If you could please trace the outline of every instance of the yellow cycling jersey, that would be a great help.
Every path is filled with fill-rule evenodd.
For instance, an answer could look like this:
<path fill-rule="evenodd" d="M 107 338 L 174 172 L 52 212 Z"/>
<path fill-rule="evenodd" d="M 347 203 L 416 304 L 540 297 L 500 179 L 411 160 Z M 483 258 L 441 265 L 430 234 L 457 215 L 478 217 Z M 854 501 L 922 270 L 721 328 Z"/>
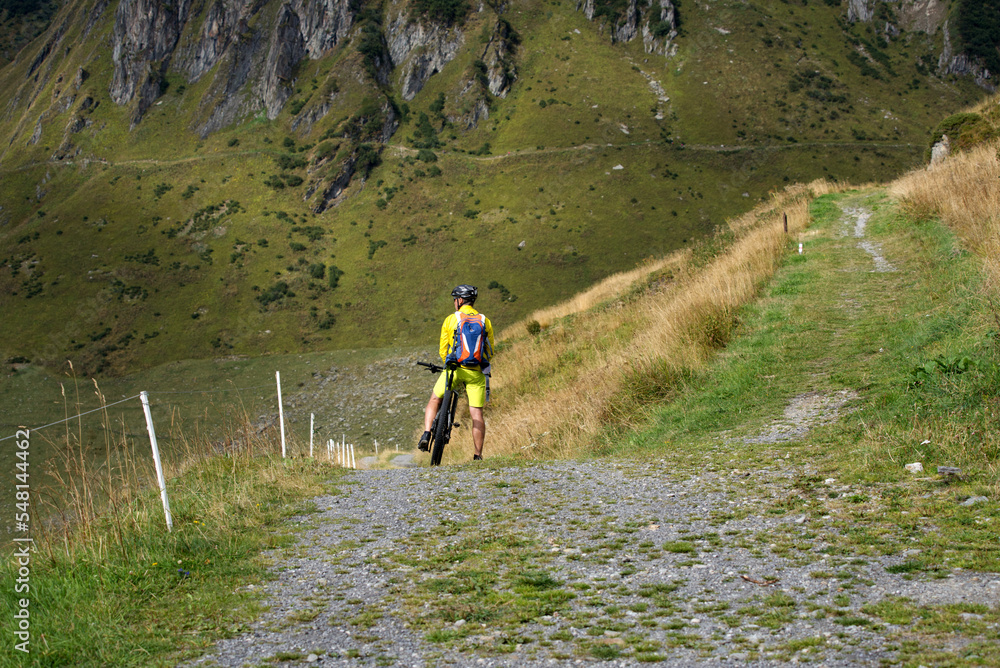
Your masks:
<path fill-rule="evenodd" d="M 453 346 L 457 321 L 456 315 L 453 313 L 445 319 L 441 329 L 439 344 L 439 353 L 442 361 L 445 361 Z M 494 335 L 491 323 L 488 317 L 485 320 L 485 328 L 491 351 L 494 346 Z M 460 307 L 460 312 L 470 315 L 479 315 L 478 311 L 468 304 L 465 304 Z"/>

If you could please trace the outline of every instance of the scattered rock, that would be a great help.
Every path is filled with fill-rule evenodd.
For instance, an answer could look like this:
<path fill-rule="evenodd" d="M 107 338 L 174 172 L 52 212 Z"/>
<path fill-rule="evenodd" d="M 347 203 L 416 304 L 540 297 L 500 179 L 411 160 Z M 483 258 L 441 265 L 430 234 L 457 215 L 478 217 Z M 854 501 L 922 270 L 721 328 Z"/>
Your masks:
<path fill-rule="evenodd" d="M 914 462 L 904 466 L 904 469 L 912 473 L 922 473 L 924 470 L 922 463 L 918 462 Z"/>
<path fill-rule="evenodd" d="M 947 135 L 943 135 L 941 139 L 932 146 L 930 165 L 935 165 L 945 160 L 950 154 L 950 141 Z"/>
<path fill-rule="evenodd" d="M 976 505 L 980 503 L 985 503 L 989 501 L 988 497 L 982 496 L 973 496 L 961 503 L 960 505 L 966 507 L 970 507 Z"/>

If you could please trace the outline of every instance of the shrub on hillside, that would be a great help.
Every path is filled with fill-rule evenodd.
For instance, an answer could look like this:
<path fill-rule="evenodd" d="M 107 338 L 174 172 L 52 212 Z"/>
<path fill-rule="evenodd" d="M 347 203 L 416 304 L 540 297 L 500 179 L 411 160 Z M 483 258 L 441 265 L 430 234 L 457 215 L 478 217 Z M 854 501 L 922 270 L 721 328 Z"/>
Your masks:
<path fill-rule="evenodd" d="M 426 17 L 433 21 L 447 26 L 464 21 L 472 6 L 465 0 L 414 0 L 411 6 L 413 15 Z"/>
<path fill-rule="evenodd" d="M 1000 132 L 978 113 L 959 113 L 946 118 L 938 125 L 932 135 L 930 143 L 931 148 L 947 134 L 953 150 L 964 150 L 1000 136 Z"/>
<path fill-rule="evenodd" d="M 288 284 L 284 281 L 278 281 L 262 293 L 256 298 L 259 303 L 265 307 L 274 302 L 280 301 L 287 297 L 294 297 L 294 293 L 289 288 Z"/>
<path fill-rule="evenodd" d="M 326 330 L 332 328 L 336 321 L 336 317 L 327 310 L 324 317 L 320 319 L 317 324 L 317 327 L 322 330 Z"/>
<path fill-rule="evenodd" d="M 317 146 L 314 156 L 314 162 L 317 163 L 328 159 L 334 156 L 339 148 L 339 144 L 328 141 L 324 141 Z"/>
<path fill-rule="evenodd" d="M 379 151 L 370 144 L 363 144 L 358 147 L 356 155 L 355 168 L 356 173 L 361 174 L 363 178 L 367 179 L 373 169 L 381 164 L 381 157 Z"/>
<path fill-rule="evenodd" d="M 275 157 L 275 161 L 280 169 L 286 171 L 302 168 L 307 166 L 307 161 L 303 158 L 286 154 L 282 154 Z"/>
<path fill-rule="evenodd" d="M 336 265 L 330 265 L 328 275 L 328 283 L 330 288 L 334 289 L 338 287 L 340 278 L 344 273 L 344 271 L 339 269 Z"/>
<path fill-rule="evenodd" d="M 379 68 L 391 62 L 381 29 L 379 17 L 375 16 L 374 13 L 365 14 L 366 19 L 363 23 L 358 48 L 363 57 L 364 67 L 369 76 L 373 79 L 378 79 Z"/>
<path fill-rule="evenodd" d="M 596 19 L 602 16 L 607 17 L 613 24 L 624 12 L 628 5 L 627 0 L 595 0 L 593 17 Z"/>
<path fill-rule="evenodd" d="M 411 138 L 414 147 L 420 149 L 432 149 L 441 146 L 437 132 L 432 124 L 428 115 L 424 112 L 420 112 L 416 125 L 414 134 Z"/>
<path fill-rule="evenodd" d="M 379 249 L 386 246 L 387 242 L 383 240 L 373 241 L 369 241 L 368 259 L 373 259 L 375 252 Z"/>

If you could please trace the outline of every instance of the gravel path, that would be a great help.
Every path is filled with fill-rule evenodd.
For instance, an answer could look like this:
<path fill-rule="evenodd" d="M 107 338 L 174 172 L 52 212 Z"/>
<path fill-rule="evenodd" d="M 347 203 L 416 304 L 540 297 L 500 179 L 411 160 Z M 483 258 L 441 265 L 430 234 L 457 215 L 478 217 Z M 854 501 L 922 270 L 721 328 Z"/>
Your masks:
<path fill-rule="evenodd" d="M 905 632 L 905 625 L 889 624 L 861 607 L 906 596 L 916 605 L 963 603 L 994 605 L 1000 598 L 1000 577 L 956 571 L 942 579 L 914 579 L 885 569 L 903 563 L 909 555 L 858 558 L 841 549 L 837 518 L 816 504 L 803 513 L 782 511 L 784 500 L 801 496 L 796 484 L 813 473 L 776 460 L 774 467 L 754 472 L 671 472 L 663 462 L 563 462 L 502 469 L 483 467 L 362 471 L 349 474 L 341 494 L 316 498 L 318 513 L 303 517 L 300 544 L 274 556 L 278 578 L 265 586 L 271 607 L 248 635 L 220 642 L 214 655 L 199 660 L 196 665 L 243 666 L 278 660 L 325 665 L 466 665 L 499 666 L 568 665 L 605 658 L 612 665 L 633 665 L 641 661 L 669 665 L 752 661 L 760 666 L 809 659 L 825 665 L 875 665 L 892 658 L 897 644 L 886 639 Z M 996 614 L 968 613 L 966 621 L 981 625 L 983 634 L 998 635 Z M 471 590 L 478 579 L 486 591 Z"/>
<path fill-rule="evenodd" d="M 550 666 L 605 661 L 607 665 L 748 663 L 761 666 L 806 662 L 827 666 L 872 666 L 910 662 L 927 643 L 943 662 L 1000 665 L 995 638 L 1000 637 L 1000 575 L 953 570 L 929 573 L 908 567 L 920 552 L 909 533 L 867 543 L 855 535 L 858 508 L 843 505 L 879 494 L 873 487 L 856 490 L 793 458 L 783 445 L 851 412 L 854 390 L 795 396 L 781 415 L 755 435 L 738 439 L 728 433 L 705 445 L 702 462 L 685 461 L 683 470 L 665 459 L 549 462 L 501 468 L 490 464 L 348 472 L 332 494 L 316 498 L 316 513 L 299 518 L 299 544 L 271 555 L 277 578 L 264 586 L 270 608 L 245 635 L 219 642 L 214 653 L 188 665 L 243 666 L 310 664 L 329 666 Z M 894 272 L 878 244 L 865 238 L 866 209 L 846 209 L 839 235 L 862 240 L 855 246 L 868 255 L 861 271 Z M 935 531 L 931 518 L 920 518 L 920 531 Z"/>

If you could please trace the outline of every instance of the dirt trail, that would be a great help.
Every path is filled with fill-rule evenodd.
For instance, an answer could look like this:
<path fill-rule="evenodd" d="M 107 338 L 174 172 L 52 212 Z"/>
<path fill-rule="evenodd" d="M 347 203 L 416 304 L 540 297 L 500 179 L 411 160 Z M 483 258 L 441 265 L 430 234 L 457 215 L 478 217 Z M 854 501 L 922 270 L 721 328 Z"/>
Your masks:
<path fill-rule="evenodd" d="M 264 587 L 270 608 L 246 635 L 220 642 L 214 652 L 191 665 L 244 666 L 279 660 L 327 666 L 552 666 L 603 660 L 614 666 L 648 663 L 672 666 L 725 663 L 767 666 L 803 662 L 826 666 L 878 666 L 906 660 L 905 650 L 920 606 L 966 605 L 952 610 L 946 650 L 975 663 L 996 661 L 995 655 L 978 657 L 976 646 L 1000 636 L 1000 575 L 953 570 L 938 578 L 910 571 L 906 565 L 920 550 L 904 546 L 891 554 L 856 553 L 845 535 L 854 528 L 837 500 L 862 492 L 833 478 L 823 478 L 810 462 L 791 458 L 783 446 L 850 412 L 857 395 L 849 390 L 802 393 L 757 434 L 737 439 L 724 433 L 704 445 L 702 459 L 680 468 L 665 459 L 543 463 L 505 468 L 471 466 L 351 472 L 337 494 L 316 498 L 317 512 L 302 518 L 298 545 L 272 554 L 277 578 Z M 843 254 L 849 265 L 878 281 L 898 270 L 866 230 L 866 211 L 848 208 L 827 252 Z M 739 461 L 739 447 L 756 449 L 753 459 Z"/>
<path fill-rule="evenodd" d="M 655 661 L 667 665 L 754 661 L 762 666 L 807 659 L 829 666 L 879 665 L 895 656 L 888 636 L 904 629 L 861 612 L 864 606 L 903 596 L 919 604 L 968 603 L 989 604 L 1000 599 L 1000 577 L 957 572 L 942 580 L 920 580 L 886 570 L 905 562 L 907 555 L 858 559 L 835 550 L 841 539 L 835 515 L 775 515 L 772 511 L 810 471 L 781 459 L 763 470 L 718 472 L 672 471 L 662 462 L 562 462 L 499 470 L 469 467 L 358 472 L 342 495 L 318 497 L 319 514 L 302 518 L 304 527 L 298 547 L 272 555 L 281 573 L 265 588 L 272 607 L 247 635 L 222 642 L 204 665 L 253 666 L 279 656 L 314 659 L 318 665 L 472 665 L 495 666 L 576 665 L 581 657 L 614 659 L 613 666 Z M 851 491 L 833 481 L 826 488 L 843 494 Z M 841 615 L 817 614 L 835 608 Z"/>

